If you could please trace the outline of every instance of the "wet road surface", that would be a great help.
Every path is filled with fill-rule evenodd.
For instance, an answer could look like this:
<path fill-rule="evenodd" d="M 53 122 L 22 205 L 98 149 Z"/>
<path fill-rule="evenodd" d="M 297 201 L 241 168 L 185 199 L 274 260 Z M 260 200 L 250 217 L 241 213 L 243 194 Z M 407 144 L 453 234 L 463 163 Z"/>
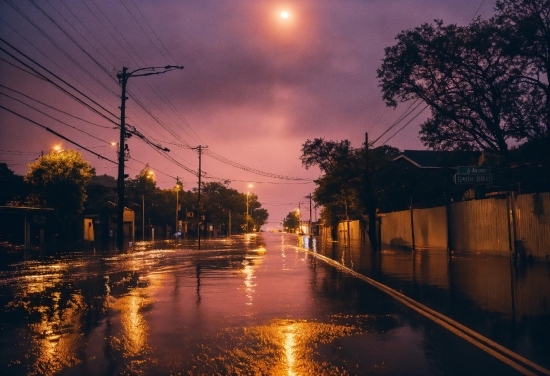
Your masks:
<path fill-rule="evenodd" d="M 292 235 L 266 234 L 203 242 L 201 251 L 192 245 L 180 244 L 177 249 L 171 244 L 151 249 L 146 243 L 126 252 L 81 252 L 58 254 L 5 255 L 0 272 L 0 374 L 5 375 L 210 375 L 214 374 L 271 375 L 412 375 L 517 374 L 514 370 L 462 340 L 368 284 L 318 259 L 298 246 L 300 239 Z M 317 251 L 333 253 L 341 262 L 372 273 L 371 264 L 361 259 L 364 254 L 325 248 Z M 407 280 L 387 277 L 381 268 L 378 275 L 392 282 Z"/>

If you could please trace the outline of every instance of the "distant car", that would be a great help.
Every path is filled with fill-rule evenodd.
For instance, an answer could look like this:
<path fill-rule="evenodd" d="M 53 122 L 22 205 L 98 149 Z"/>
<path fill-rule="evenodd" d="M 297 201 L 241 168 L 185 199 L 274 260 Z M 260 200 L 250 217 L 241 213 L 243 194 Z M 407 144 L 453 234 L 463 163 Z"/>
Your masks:
<path fill-rule="evenodd" d="M 175 234 L 174 232 L 174 237 L 179 238 L 181 238 L 181 234 L 182 236 L 181 232 L 176 232 Z"/>

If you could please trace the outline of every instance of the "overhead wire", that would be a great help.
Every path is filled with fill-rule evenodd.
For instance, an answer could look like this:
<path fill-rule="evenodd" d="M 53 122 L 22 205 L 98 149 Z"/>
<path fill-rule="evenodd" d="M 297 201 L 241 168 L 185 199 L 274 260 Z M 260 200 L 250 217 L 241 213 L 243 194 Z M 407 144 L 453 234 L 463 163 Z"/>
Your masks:
<path fill-rule="evenodd" d="M 65 0 L 59 0 L 65 7 L 74 18 L 78 22 L 82 28 L 88 32 L 89 36 L 107 52 L 113 58 L 118 62 L 115 64 L 106 57 L 96 48 L 92 44 L 89 40 L 89 37 L 85 37 L 80 34 L 84 40 L 86 40 L 94 50 L 98 52 L 105 60 L 109 62 L 113 68 L 117 66 L 121 66 L 124 64 L 96 37 L 96 33 L 92 32 L 87 26 L 87 25 L 82 22 L 80 17 L 76 15 L 66 3 Z M 73 29 L 77 30 L 72 24 Z M 69 24 L 71 22 L 67 21 Z"/>
<path fill-rule="evenodd" d="M 411 109 L 419 100 L 418 98 L 413 101 L 405 111 L 380 135 L 373 141 L 369 143 L 369 147 L 373 145 L 381 138 L 387 133 L 390 131 L 408 116 L 417 108 L 421 105 L 422 102 L 418 103 L 415 107 Z"/>
<path fill-rule="evenodd" d="M 158 36 L 147 20 L 147 19 L 143 14 L 140 9 L 133 0 L 130 0 L 130 1 L 138 11 L 138 12 L 141 16 L 153 34 L 157 39 L 159 42 L 163 47 L 165 51 L 172 60 L 173 64 L 177 60 L 172 56 L 169 50 Z"/>
<path fill-rule="evenodd" d="M 264 176 L 269 177 L 280 179 L 289 180 L 298 180 L 296 181 L 305 180 L 310 180 L 308 179 L 299 178 L 287 176 L 272 173 L 258 170 L 230 160 L 226 158 L 212 152 L 210 155 L 213 158 L 221 162 L 243 170 Z M 172 143 L 177 146 L 186 149 L 192 148 L 191 147 L 188 142 L 182 139 L 177 132 L 175 132 L 167 126 L 162 123 L 162 121 L 152 114 L 152 112 L 148 110 L 141 100 L 137 98 L 133 98 L 140 106 L 145 111 L 173 137 L 181 142 L 180 144 Z M 154 149 L 158 148 L 159 146 L 153 143 L 153 142 L 142 135 L 140 138 L 150 145 L 154 147 Z M 112 23 L 105 14 L 94 1 L 93 3 L 100 12 L 109 22 L 116 30 L 118 30 Z M 175 106 L 168 99 L 167 103 L 169 103 L 172 108 L 176 111 L 180 118 L 183 118 Z M 195 174 L 196 172 L 188 167 L 183 165 L 178 166 L 185 169 L 189 172 Z M 185 124 L 194 132 L 196 136 L 200 138 L 193 129 L 187 121 L 183 119 Z M 108 72 L 106 68 L 96 61 L 96 65 L 103 67 L 103 71 L 108 74 Z M 53 82 L 41 74 L 40 73 L 41 78 L 46 80 L 49 82 Z M 139 9 L 134 2 L 134 4 L 142 16 L 145 21 L 147 21 Z M 179 162 L 172 158 L 167 158 L 178 165 Z M 210 176 L 212 178 L 226 181 L 228 179 L 221 179 L 216 177 Z M 95 12 L 91 12 L 95 18 L 99 20 Z M 155 89 L 156 94 L 162 98 L 164 96 L 160 95 Z M 51 17 L 47 17 L 54 23 L 56 23 Z M 73 43 L 78 44 L 73 37 Z M 80 44 L 80 49 L 84 51 L 84 49 Z M 70 26 L 70 23 L 64 18 L 64 19 Z M 90 53 L 86 53 L 87 56 L 90 57 Z M 110 120 L 112 122 L 118 126 L 118 123 L 114 122 Z M 150 99 L 151 103 L 156 103 Z M 64 2 L 62 3 L 69 9 Z M 109 113 L 112 115 L 116 117 L 113 113 Z M 272 182 L 268 182 L 274 184 L 279 184 Z M 156 140 L 149 136 L 148 137 L 154 140 Z M 161 42 L 157 35 L 157 39 Z M 136 53 L 136 51 L 132 49 L 133 52 Z M 41 68 L 46 69 L 42 65 Z M 33 71 L 38 72 L 34 68 Z M 181 129 L 187 133 L 182 127 Z M 166 154 L 164 151 L 164 155 L 166 158 Z M 92 10 L 88 7 L 87 7 L 90 11 Z M 101 109 L 106 110 L 105 107 Z M 74 16 L 73 12 L 70 13 Z M 59 24 L 56 25 L 60 28 Z M 37 5 L 34 3 L 33 1 L 33 5 Z M 145 30 L 141 29 L 146 33 Z M 154 42 L 150 39 L 153 44 Z M 285 184 L 284 182 L 280 184 Z M 302 184 L 301 182 L 297 184 Z M 308 184 L 307 182 L 303 184 Z M 169 116 L 166 113 L 164 114 Z M 71 25 L 71 27 L 75 27 Z M 154 30 L 150 29 L 154 32 Z M 174 123 L 178 123 L 174 121 Z M 74 99 L 74 94 L 73 97 Z M 157 47 L 158 50 L 158 46 Z"/>
<path fill-rule="evenodd" d="M 138 26 L 147 37 L 151 43 L 152 44 L 153 44 L 159 53 L 168 61 L 170 60 L 151 38 L 150 36 L 145 30 L 142 26 L 139 20 L 135 17 L 133 13 L 127 6 L 124 2 L 123 0 L 119 0 L 119 1 L 124 7 L 128 13 L 133 19 Z M 169 63 L 176 64 L 176 60 L 173 60 Z"/>
<path fill-rule="evenodd" d="M 119 124 L 92 106 L 91 105 L 59 85 L 26 63 L 24 62 L 2 47 L 0 49 L 2 51 L 23 65 L 42 77 L 47 81 L 51 83 L 59 89 L 67 94 L 74 99 L 105 119 L 117 125 Z M 57 79 L 100 108 L 118 120 L 118 116 L 113 113 L 79 90 L 75 87 L 28 56 L 1 37 L 0 36 L 0 41 L 8 45 L 12 49 Z"/>
<path fill-rule="evenodd" d="M 62 110 L 31 97 L 29 95 L 8 87 L 4 85 L 0 84 L 0 87 L 4 88 L 11 91 L 23 96 L 31 100 L 49 108 L 73 118 L 101 128 L 109 129 L 113 129 L 113 127 L 110 127 L 102 125 L 95 123 L 74 115 Z"/>
<path fill-rule="evenodd" d="M 230 160 L 215 153 L 208 149 L 204 150 L 204 154 L 209 156 L 214 159 L 237 168 L 259 175 L 278 179 L 287 180 L 297 180 L 301 181 L 306 180 L 311 180 L 311 179 L 295 177 L 271 173 L 255 169 Z"/>
<path fill-rule="evenodd" d="M 400 132 L 415 119 L 421 114 L 423 113 L 423 111 L 429 106 L 428 104 L 421 110 L 412 118 L 406 123 L 397 131 L 382 143 L 382 147 L 384 145 L 391 139 Z"/>
<path fill-rule="evenodd" d="M 88 136 L 98 140 L 107 144 L 110 144 L 110 142 L 104 140 L 90 133 L 69 124 L 46 113 L 38 109 L 33 106 L 26 103 L 21 100 L 4 93 L 0 92 L 0 94 L 12 99 L 13 100 L 17 101 L 39 113 L 40 113 L 49 118 L 69 127 L 78 131 Z"/>
<path fill-rule="evenodd" d="M 78 62 L 63 48 L 46 32 L 39 26 L 10 0 L 6 0 L 4 1 L 14 9 L 34 27 L 47 39 L 68 59 L 85 73 L 89 77 L 105 89 L 112 92 L 113 91 L 90 72 L 81 64 Z M 80 45 L 73 38 L 68 35 L 65 30 L 43 11 L 34 1 L 30 0 L 31 4 L 32 4 L 48 18 L 55 25 L 68 37 L 78 46 Z M 91 56 L 86 52 L 89 58 L 96 62 Z"/>
<path fill-rule="evenodd" d="M 40 127 L 49 132 L 83 149 L 92 154 L 97 156 L 97 157 L 115 164 L 117 164 L 117 162 L 111 160 L 85 147 L 63 135 L 31 119 L 12 110 L 7 108 L 0 104 L 0 108 L 1 108 Z"/>

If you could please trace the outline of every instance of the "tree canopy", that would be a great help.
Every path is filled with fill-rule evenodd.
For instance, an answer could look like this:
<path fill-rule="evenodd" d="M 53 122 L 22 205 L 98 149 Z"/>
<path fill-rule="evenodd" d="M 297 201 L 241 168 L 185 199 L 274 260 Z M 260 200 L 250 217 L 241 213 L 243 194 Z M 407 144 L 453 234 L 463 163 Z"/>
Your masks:
<path fill-rule="evenodd" d="M 296 211 L 292 211 L 287 214 L 287 215 L 283 220 L 282 225 L 285 231 L 290 232 L 294 232 L 298 231 L 300 226 L 299 213 Z"/>
<path fill-rule="evenodd" d="M 446 25 L 440 20 L 398 33 L 396 44 L 385 49 L 385 57 L 378 71 L 383 98 L 388 106 L 396 107 L 398 102 L 423 101 L 430 107 L 431 115 L 421 127 L 421 139 L 425 145 L 435 150 L 490 150 L 506 156 L 511 143 L 519 143 L 543 137 L 548 134 L 548 48 L 548 24 L 549 0 L 510 0 L 497 2 L 497 14 L 489 20 L 475 19 L 468 26 Z M 515 45 L 528 46 L 514 48 Z"/>
<path fill-rule="evenodd" d="M 53 151 L 49 154 L 43 156 L 29 165 L 29 170 L 25 177 L 25 181 L 31 184 L 36 195 L 37 195 L 42 206 L 54 208 L 59 218 L 64 224 L 69 225 L 78 213 L 82 212 L 87 197 L 86 192 L 86 187 L 95 173 L 89 162 L 85 161 L 79 152 L 72 150 L 66 150 L 62 151 Z"/>

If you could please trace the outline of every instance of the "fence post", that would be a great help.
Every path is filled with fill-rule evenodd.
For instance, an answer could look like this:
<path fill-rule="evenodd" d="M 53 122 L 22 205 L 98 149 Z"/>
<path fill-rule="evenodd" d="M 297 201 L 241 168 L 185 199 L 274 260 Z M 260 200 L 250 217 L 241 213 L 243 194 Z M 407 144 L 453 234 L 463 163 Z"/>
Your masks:
<path fill-rule="evenodd" d="M 410 208 L 411 226 L 412 245 L 412 250 L 415 251 L 415 240 L 414 227 L 413 210 L 412 195 L 411 197 Z"/>
<path fill-rule="evenodd" d="M 515 205 L 515 192 L 510 192 L 507 199 L 508 223 L 509 240 L 510 256 L 510 262 L 515 265 L 517 260 L 516 243 L 516 238 L 515 213 L 514 207 Z"/>

